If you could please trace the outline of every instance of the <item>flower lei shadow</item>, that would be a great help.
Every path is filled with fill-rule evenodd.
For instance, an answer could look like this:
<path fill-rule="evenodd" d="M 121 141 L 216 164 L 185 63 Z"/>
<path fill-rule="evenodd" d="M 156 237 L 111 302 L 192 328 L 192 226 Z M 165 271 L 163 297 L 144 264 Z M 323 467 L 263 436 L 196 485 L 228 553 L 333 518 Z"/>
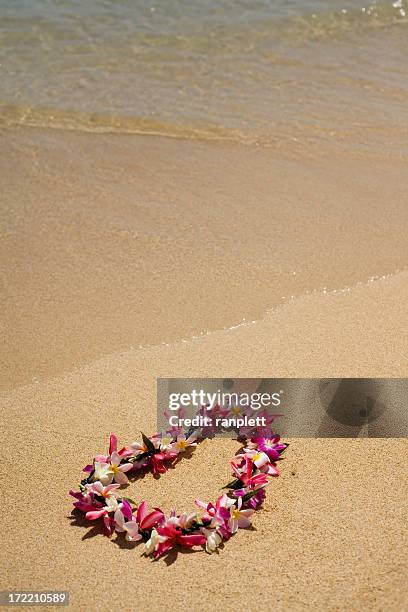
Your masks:
<path fill-rule="evenodd" d="M 127 475 L 135 477 L 151 471 L 156 477 L 165 472 L 187 453 L 192 451 L 203 438 L 194 432 L 187 436 L 183 433 L 173 431 L 148 437 L 142 433 L 142 442 L 135 442 L 118 450 L 117 437 L 111 433 L 108 455 L 97 455 L 91 465 L 87 465 L 83 470 L 89 475 L 80 482 L 79 491 L 69 491 L 75 499 L 75 512 L 83 513 L 87 522 L 98 522 L 106 536 L 111 536 L 116 532 L 119 539 L 124 535 L 127 542 L 144 542 L 143 553 L 156 559 L 180 548 L 185 549 L 201 546 L 209 553 L 216 551 L 240 529 L 250 527 L 252 514 L 262 506 L 269 477 L 279 476 L 279 471 L 276 465 L 288 445 L 280 441 L 280 437 L 272 433 L 267 437 L 250 437 L 238 435 L 237 440 L 244 443 L 230 462 L 234 479 L 223 487 L 226 491 L 213 504 L 195 500 L 198 511 L 177 515 L 174 509 L 167 518 L 159 507 L 149 510 L 144 500 L 138 505 L 130 498 L 118 495 L 118 489 L 129 482 Z"/>

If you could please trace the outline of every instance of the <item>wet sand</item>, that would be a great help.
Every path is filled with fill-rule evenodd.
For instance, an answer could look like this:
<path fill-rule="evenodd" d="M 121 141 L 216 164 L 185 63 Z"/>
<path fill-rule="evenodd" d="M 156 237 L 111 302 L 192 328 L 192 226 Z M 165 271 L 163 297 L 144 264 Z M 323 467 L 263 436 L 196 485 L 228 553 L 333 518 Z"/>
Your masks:
<path fill-rule="evenodd" d="M 2 192 L 0 262 L 4 347 L 0 357 L 0 388 L 8 389 L 69 370 L 116 351 L 171 342 L 263 317 L 266 312 L 287 302 L 292 296 L 352 287 L 357 283 L 395 273 L 406 266 L 408 213 L 406 202 L 408 183 L 405 161 L 387 158 L 345 158 L 323 149 L 319 154 L 307 147 L 273 150 L 241 145 L 119 135 L 88 134 L 20 128 L 2 132 L 1 185 Z"/>
<path fill-rule="evenodd" d="M 281 475 L 269 488 L 265 509 L 255 515 L 254 531 L 240 532 L 218 555 L 180 554 L 171 565 L 142 558 L 139 549 L 122 548 L 102 536 L 86 537 L 88 530 L 72 523 L 68 490 L 77 484 L 83 466 L 96 454 L 105 450 L 111 430 L 125 443 L 155 428 L 157 376 L 299 377 L 348 376 L 406 376 L 408 371 L 408 273 L 406 269 L 406 174 L 398 160 L 325 158 L 240 147 L 133 137 L 16 130 L 1 132 L 3 200 L 1 208 L 2 335 L 2 432 L 8 515 L 2 549 L 1 589 L 70 589 L 72 609 L 103 610 L 119 607 L 138 610 L 238 608 L 242 604 L 262 609 L 401 610 L 407 606 L 405 535 L 407 440 L 291 440 Z M 232 440 L 205 441 L 191 457 L 156 481 L 148 477 L 128 488 L 129 496 L 169 508 L 189 509 L 195 497 L 212 499 L 228 477 L 228 458 L 237 446 Z"/>

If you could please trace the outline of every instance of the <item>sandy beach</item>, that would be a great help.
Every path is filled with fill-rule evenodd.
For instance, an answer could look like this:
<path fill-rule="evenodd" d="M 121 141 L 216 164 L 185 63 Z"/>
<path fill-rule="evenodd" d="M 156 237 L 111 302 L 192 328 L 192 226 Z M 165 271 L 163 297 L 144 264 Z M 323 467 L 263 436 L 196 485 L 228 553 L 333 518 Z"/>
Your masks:
<path fill-rule="evenodd" d="M 408 372 L 408 283 L 406 237 L 407 220 L 405 160 L 385 157 L 354 157 L 314 150 L 272 151 L 255 147 L 174 139 L 17 128 L 1 131 L 1 245 L 2 307 L 1 396 L 5 509 L 1 589 L 70 590 L 72 609 L 104 611 L 116 607 L 132 610 L 234 610 L 240 605 L 266 610 L 404 610 L 408 606 L 406 546 L 407 439 L 291 439 L 280 477 L 271 483 L 264 510 L 256 514 L 253 531 L 242 531 L 217 555 L 179 553 L 170 563 L 145 559 L 138 548 L 120 546 L 72 520 L 68 490 L 76 486 L 85 463 L 106 450 L 109 432 L 115 432 L 123 444 L 155 429 L 157 376 L 300 377 L 405 377 Z M 169 509 L 188 510 L 194 498 L 214 498 L 229 475 L 227 460 L 238 444 L 230 440 L 203 441 L 194 454 L 156 481 L 149 476 L 129 486 L 129 496 Z"/>
<path fill-rule="evenodd" d="M 86 0 L 0 0 L 0 412 L 3 533 L 1 540 L 0 608 L 4 591 L 70 591 L 70 610 L 105 612 L 113 610 L 165 612 L 253 609 L 262 612 L 402 612 L 408 610 L 406 381 L 387 380 L 382 386 L 368 379 L 408 377 L 408 97 L 407 46 L 408 0 L 199 0 Z M 69 489 L 78 490 L 84 467 L 108 448 L 109 434 L 116 433 L 120 447 L 157 431 L 156 383 L 158 378 L 308 378 L 294 389 L 295 407 L 287 421 L 293 428 L 279 478 L 271 478 L 263 508 L 254 514 L 251 529 L 241 529 L 215 554 L 184 549 L 154 561 L 142 555 L 142 546 L 105 536 L 74 514 Z M 195 510 L 194 498 L 213 502 L 231 477 L 229 461 L 239 447 L 235 440 L 206 440 L 158 479 L 149 474 L 126 487 L 129 498 L 179 514 Z M 356 381 L 319 380 L 363 377 L 363 390 L 351 406 L 357 421 L 344 418 Z M 301 430 L 315 437 L 296 437 Z"/>
<path fill-rule="evenodd" d="M 318 151 L 307 146 L 277 150 L 237 144 L 128 135 L 94 134 L 13 127 L 1 133 L 4 154 L 1 159 L 2 221 L 1 260 L 4 349 L 0 355 L 1 387 L 5 390 L 62 373 L 116 351 L 170 343 L 255 320 L 298 297 L 321 292 L 342 291 L 397 275 L 406 268 L 406 229 L 408 224 L 406 160 L 393 157 L 341 155 L 329 146 Z M 397 342 L 404 326 L 394 322 L 399 332 L 391 340 Z M 406 362 L 401 358 L 401 369 L 394 373 L 403 375 Z M 371 339 L 373 346 L 380 342 L 374 333 Z"/>

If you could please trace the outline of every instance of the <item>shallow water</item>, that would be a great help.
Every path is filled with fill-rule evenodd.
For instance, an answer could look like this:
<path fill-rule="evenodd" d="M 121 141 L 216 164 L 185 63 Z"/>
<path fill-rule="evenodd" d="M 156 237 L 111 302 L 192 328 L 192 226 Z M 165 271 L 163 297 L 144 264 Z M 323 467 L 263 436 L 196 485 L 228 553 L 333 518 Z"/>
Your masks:
<path fill-rule="evenodd" d="M 400 156 L 407 153 L 408 98 L 407 51 L 408 2 L 404 0 L 369 2 L 362 0 L 335 0 L 329 3 L 315 0 L 232 0 L 214 1 L 160 0 L 149 2 L 129 0 L 89 0 L 85 3 L 69 0 L 0 0 L 1 125 L 25 124 L 104 132 L 151 133 L 171 136 L 226 140 L 280 147 L 293 143 L 333 144 L 337 148 L 352 148 L 360 153 L 385 147 L 389 154 Z"/>

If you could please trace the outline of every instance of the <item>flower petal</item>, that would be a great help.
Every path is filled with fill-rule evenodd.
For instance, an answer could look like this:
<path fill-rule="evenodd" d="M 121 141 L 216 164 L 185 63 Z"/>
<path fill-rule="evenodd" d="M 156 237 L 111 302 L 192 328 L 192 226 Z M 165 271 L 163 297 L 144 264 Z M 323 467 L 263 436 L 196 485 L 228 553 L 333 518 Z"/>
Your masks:
<path fill-rule="evenodd" d="M 133 468 L 133 464 L 131 463 L 124 463 L 126 464 L 122 464 L 117 468 L 122 472 L 126 472 Z"/>
<path fill-rule="evenodd" d="M 109 448 L 109 455 L 111 456 L 113 452 L 117 451 L 117 437 L 113 434 L 110 435 Z"/>
<path fill-rule="evenodd" d="M 104 509 L 100 509 L 102 510 L 97 510 L 91 511 L 86 513 L 86 516 L 87 520 L 96 520 L 102 516 L 103 516 L 106 514 L 106 510 Z"/>
<path fill-rule="evenodd" d="M 127 533 L 126 535 L 126 539 L 130 541 L 137 541 L 141 539 L 142 539 L 142 535 L 138 533 L 138 526 L 136 522 L 132 521 L 130 522 L 126 522 L 124 525 L 124 529 L 125 529 Z"/>
<path fill-rule="evenodd" d="M 140 524 L 146 515 L 147 513 L 147 503 L 146 501 L 142 501 L 139 505 L 137 509 L 136 519 L 139 524 Z"/>
<path fill-rule="evenodd" d="M 192 547 L 206 544 L 206 539 L 204 535 L 200 534 L 194 534 L 190 535 L 183 535 L 178 537 L 177 541 L 183 546 Z"/>
<path fill-rule="evenodd" d="M 127 484 L 129 482 L 127 477 L 124 473 L 119 470 L 114 474 L 114 478 L 115 482 L 116 482 L 123 485 L 123 484 Z"/>
<path fill-rule="evenodd" d="M 145 516 L 142 520 L 140 524 L 140 526 L 143 530 L 152 528 L 152 527 L 156 525 L 161 521 L 164 516 L 163 512 L 159 510 L 153 510 L 152 512 Z"/>
<path fill-rule="evenodd" d="M 117 508 L 114 514 L 114 518 L 116 526 L 117 526 L 118 530 L 123 531 L 123 527 L 125 522 L 123 513 L 122 512 L 120 508 Z"/>
<path fill-rule="evenodd" d="M 119 455 L 115 450 L 111 455 L 110 460 L 111 464 L 115 466 L 118 466 L 120 463 L 121 459 Z"/>
<path fill-rule="evenodd" d="M 122 502 L 122 508 L 121 508 L 123 516 L 129 521 L 133 520 L 132 519 L 132 508 L 129 502 L 125 499 Z"/>

